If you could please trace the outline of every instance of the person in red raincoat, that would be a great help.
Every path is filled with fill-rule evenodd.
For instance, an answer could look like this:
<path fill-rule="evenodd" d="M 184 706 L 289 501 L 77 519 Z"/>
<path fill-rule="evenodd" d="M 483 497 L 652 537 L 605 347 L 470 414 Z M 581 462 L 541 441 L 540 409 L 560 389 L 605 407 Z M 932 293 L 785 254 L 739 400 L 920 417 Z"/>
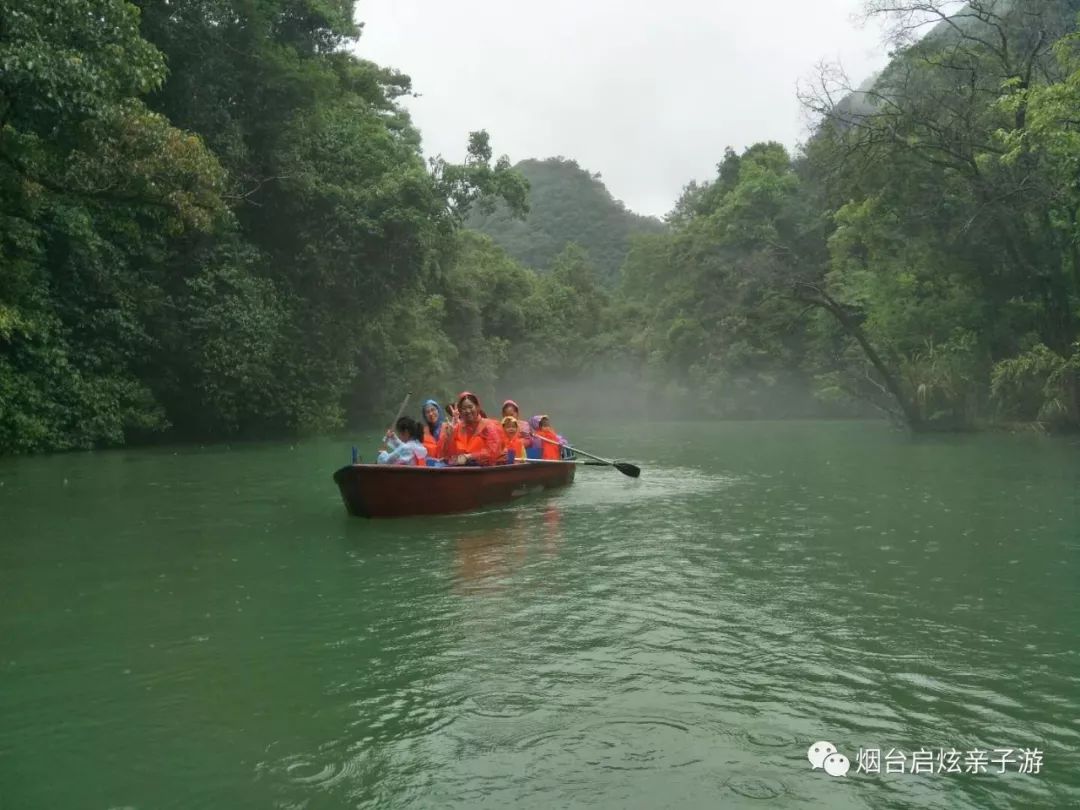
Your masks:
<path fill-rule="evenodd" d="M 466 391 L 459 395 L 457 401 L 458 421 L 452 426 L 443 426 L 438 456 L 451 466 L 477 465 L 488 466 L 504 460 L 502 429 L 494 420 L 486 418 L 476 395 Z"/>

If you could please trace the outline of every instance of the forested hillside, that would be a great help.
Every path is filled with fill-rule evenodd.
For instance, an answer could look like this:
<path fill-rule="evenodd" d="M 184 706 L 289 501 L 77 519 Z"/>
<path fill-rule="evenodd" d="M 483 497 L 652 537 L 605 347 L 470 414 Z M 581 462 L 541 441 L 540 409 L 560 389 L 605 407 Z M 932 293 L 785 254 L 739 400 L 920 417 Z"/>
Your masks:
<path fill-rule="evenodd" d="M 778 382 L 800 373 L 811 375 L 818 396 L 868 402 L 915 429 L 965 429 L 995 422 L 1022 421 L 1062 429 L 1080 428 L 1080 214 L 1080 41 L 1076 34 L 1077 0 L 1035 0 L 1021 4 L 976 0 L 964 5 L 927 0 L 870 0 L 867 11 L 887 22 L 897 48 L 891 64 L 853 103 L 845 101 L 854 89 L 839 70 L 824 70 L 816 87 L 804 88 L 803 103 L 818 116 L 818 129 L 802 155 L 791 156 L 778 144 L 759 144 L 725 157 L 713 182 L 689 186 L 671 216 L 671 234 L 638 239 L 624 270 L 623 304 L 648 325 L 635 337 L 641 356 L 675 386 L 708 392 L 717 412 L 726 413 L 735 392 L 766 403 Z"/>
<path fill-rule="evenodd" d="M 658 220 L 633 213 L 611 195 L 598 174 L 591 174 L 571 159 L 552 158 L 544 160 L 523 160 L 513 167 L 529 181 L 528 214 L 524 219 L 516 216 L 511 208 L 504 203 L 496 203 L 490 212 L 475 208 L 466 222 L 467 226 L 488 235 L 511 256 L 532 269 L 549 269 L 558 254 L 571 242 L 584 248 L 605 284 L 613 285 L 628 251 L 631 235 L 662 232 L 665 228 Z"/>
<path fill-rule="evenodd" d="M 114 444 L 168 430 L 187 436 L 269 435 L 326 429 L 342 424 L 348 403 L 362 411 L 379 403 L 401 374 L 396 346 L 408 337 L 397 329 L 408 295 L 424 306 L 423 283 L 437 280 L 452 261 L 457 227 L 473 197 L 499 194 L 513 210 L 523 210 L 526 185 L 504 159 L 494 162 L 485 133 L 473 135 L 465 165 L 424 164 L 418 136 L 396 100 L 410 88 L 408 77 L 349 55 L 358 34 L 352 2 L 316 0 L 176 0 L 167 4 L 148 0 L 8 0 L 0 12 L 0 451 L 15 452 Z"/>
<path fill-rule="evenodd" d="M 873 407 L 920 431 L 1025 422 L 1068 431 L 1080 426 L 1080 40 L 1075 33 L 1080 0 L 973 0 L 965 6 L 933 0 L 869 0 L 867 10 L 888 22 L 895 38 L 893 62 L 852 102 L 844 75 L 826 70 L 801 100 L 818 118 L 814 136 L 799 154 L 771 142 L 720 155 L 714 179 L 688 185 L 663 226 L 630 214 L 574 162 L 496 160 L 485 132 L 473 133 L 463 165 L 424 160 L 417 132 L 398 101 L 410 88 L 408 76 L 353 56 L 358 30 L 350 0 L 175 0 L 167 4 L 145 0 L 6 0 L 0 14 L 0 453 L 109 446 L 163 436 L 213 438 L 307 433 L 386 413 L 407 389 L 447 397 L 465 384 L 488 395 L 507 383 L 586 382 L 617 372 L 652 413 L 740 417 L 819 415 Z M 465 221 L 499 234 L 511 253 L 464 227 Z"/>

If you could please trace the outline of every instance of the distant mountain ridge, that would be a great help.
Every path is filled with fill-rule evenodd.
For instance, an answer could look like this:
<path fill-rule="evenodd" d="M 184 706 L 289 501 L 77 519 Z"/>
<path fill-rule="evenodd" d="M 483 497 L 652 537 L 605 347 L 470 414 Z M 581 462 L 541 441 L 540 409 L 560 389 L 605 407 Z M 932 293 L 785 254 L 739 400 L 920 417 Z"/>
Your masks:
<path fill-rule="evenodd" d="M 983 37 L 995 43 L 1007 43 L 1014 50 L 1038 49 L 1039 45 L 1033 42 L 1018 43 L 999 38 L 1007 36 L 999 24 L 1017 5 L 1021 0 L 983 0 L 976 6 L 967 4 L 953 11 L 946 20 L 935 23 L 921 36 L 916 35 L 912 43 L 938 41 L 957 42 L 964 37 Z M 875 72 L 839 101 L 836 110 L 842 123 L 849 123 L 877 112 L 881 104 L 881 96 L 888 96 L 890 82 L 894 80 L 896 70 L 904 70 L 905 60 L 896 58 L 895 52 L 884 69 Z M 1080 0 L 1056 0 L 1057 11 L 1048 15 L 1052 30 L 1043 30 L 1039 36 L 1051 42 L 1076 29 L 1077 15 L 1080 11 Z M 911 24 L 914 19 L 907 19 L 905 24 Z"/>
<path fill-rule="evenodd" d="M 529 202 L 530 212 L 524 221 L 513 219 L 504 205 L 498 204 L 490 215 L 474 210 L 465 225 L 489 236 L 513 257 L 527 266 L 540 270 L 549 268 L 554 258 L 572 241 L 586 250 L 604 284 L 614 284 L 629 249 L 630 237 L 636 233 L 658 233 L 667 228 L 660 220 L 634 213 L 612 196 L 597 174 L 591 174 L 575 161 L 560 156 L 543 160 L 531 159 L 521 161 L 515 166 L 530 182 Z"/>

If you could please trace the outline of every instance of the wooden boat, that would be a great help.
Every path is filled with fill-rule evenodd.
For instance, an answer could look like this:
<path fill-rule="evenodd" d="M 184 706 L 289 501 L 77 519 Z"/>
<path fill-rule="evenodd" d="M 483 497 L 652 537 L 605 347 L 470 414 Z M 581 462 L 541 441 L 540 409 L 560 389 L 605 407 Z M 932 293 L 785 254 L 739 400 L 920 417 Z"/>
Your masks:
<path fill-rule="evenodd" d="M 556 462 L 510 464 L 487 467 L 444 467 L 432 468 L 390 465 L 356 464 L 345 466 L 335 472 L 333 476 L 349 514 L 361 517 L 392 517 L 454 513 L 474 510 L 489 505 L 511 501 L 526 494 L 570 484 L 574 478 L 576 466 L 574 461 Z"/>

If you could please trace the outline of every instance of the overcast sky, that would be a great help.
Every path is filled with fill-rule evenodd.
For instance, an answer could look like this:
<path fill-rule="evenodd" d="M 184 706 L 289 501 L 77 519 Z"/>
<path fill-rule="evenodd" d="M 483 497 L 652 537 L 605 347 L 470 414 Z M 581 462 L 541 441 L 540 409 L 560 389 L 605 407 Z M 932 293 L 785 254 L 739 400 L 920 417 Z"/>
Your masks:
<path fill-rule="evenodd" d="M 856 23 L 860 0 L 506 0 L 358 0 L 357 16 L 366 25 L 357 49 L 361 56 L 408 73 L 419 96 L 405 102 L 422 134 L 426 154 L 461 160 L 469 130 L 488 129 L 496 155 L 507 153 L 513 161 L 562 155 L 601 175 L 611 193 L 637 212 L 663 216 L 690 179 L 711 179 L 727 145 L 739 150 L 758 140 L 777 140 L 793 148 L 807 137 L 806 121 L 796 97 L 797 81 L 811 77 L 819 60 L 841 61 L 856 84 L 884 65 L 887 57 L 877 25 Z"/>

